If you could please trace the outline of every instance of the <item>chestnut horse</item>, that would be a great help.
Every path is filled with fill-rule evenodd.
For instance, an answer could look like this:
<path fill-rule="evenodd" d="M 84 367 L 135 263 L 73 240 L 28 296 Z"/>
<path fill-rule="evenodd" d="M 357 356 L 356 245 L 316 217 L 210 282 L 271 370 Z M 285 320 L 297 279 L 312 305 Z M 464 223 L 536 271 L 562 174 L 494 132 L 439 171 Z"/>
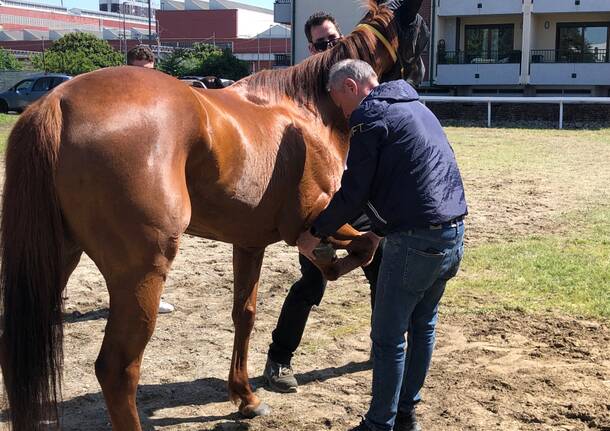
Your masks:
<path fill-rule="evenodd" d="M 191 88 L 161 72 L 133 67 L 110 68 L 82 75 L 60 86 L 22 114 L 10 136 L 7 152 L 1 235 L 2 262 L 0 288 L 3 310 L 3 335 L 0 341 L 0 356 L 11 424 L 16 431 L 45 429 L 58 418 L 62 361 L 62 292 L 83 251 L 89 255 L 105 278 L 110 298 L 110 312 L 95 370 L 115 430 L 141 430 L 135 399 L 143 352 L 154 329 L 160 296 L 183 233 L 233 243 L 234 285 L 234 346 L 228 383 L 230 399 L 239 403 L 239 411 L 247 417 L 268 413 L 269 408 L 254 395 L 248 382 L 247 363 L 248 342 L 255 318 L 257 290 L 265 246 L 281 240 L 294 245 L 298 236 L 326 206 L 339 186 L 348 149 L 348 125 L 324 90 L 329 68 L 340 59 L 358 58 L 370 63 L 381 77 L 396 77 L 404 68 L 411 77 L 422 75 L 420 55 L 425 44 L 411 25 L 422 0 L 394 0 L 387 6 L 371 2 L 363 24 L 331 50 L 283 71 L 263 71 L 222 90 L 208 91 Z"/>

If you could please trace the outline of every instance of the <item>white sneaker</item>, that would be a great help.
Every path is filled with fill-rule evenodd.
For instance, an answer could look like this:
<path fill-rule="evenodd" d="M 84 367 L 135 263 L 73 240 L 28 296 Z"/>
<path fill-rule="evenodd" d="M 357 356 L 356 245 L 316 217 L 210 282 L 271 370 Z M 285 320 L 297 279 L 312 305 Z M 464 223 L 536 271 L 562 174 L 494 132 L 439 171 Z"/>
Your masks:
<path fill-rule="evenodd" d="M 175 308 L 174 307 L 173 305 L 169 303 L 162 300 L 160 300 L 158 312 L 160 314 L 165 314 L 173 312 Z"/>

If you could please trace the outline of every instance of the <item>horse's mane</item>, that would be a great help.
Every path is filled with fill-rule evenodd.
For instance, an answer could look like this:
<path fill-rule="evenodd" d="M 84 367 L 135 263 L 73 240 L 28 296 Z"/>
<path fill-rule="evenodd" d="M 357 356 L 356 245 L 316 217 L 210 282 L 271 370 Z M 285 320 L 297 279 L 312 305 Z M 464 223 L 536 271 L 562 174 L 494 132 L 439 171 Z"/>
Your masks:
<path fill-rule="evenodd" d="M 278 102 L 285 98 L 289 98 L 302 105 L 313 107 L 317 105 L 322 98 L 327 97 L 326 84 L 330 68 L 338 62 L 344 59 L 360 59 L 372 65 L 376 65 L 375 48 L 377 43 L 376 36 L 369 32 L 356 31 L 345 37 L 333 48 L 322 53 L 310 57 L 299 64 L 283 70 L 265 70 L 251 76 L 237 84 L 244 85 L 251 100 L 261 103 L 269 103 Z M 374 24 L 386 30 L 386 35 L 391 41 L 396 39 L 395 31 L 392 25 L 393 13 L 387 8 L 379 5 L 373 0 L 369 0 L 368 5 L 369 11 L 363 22 Z"/>

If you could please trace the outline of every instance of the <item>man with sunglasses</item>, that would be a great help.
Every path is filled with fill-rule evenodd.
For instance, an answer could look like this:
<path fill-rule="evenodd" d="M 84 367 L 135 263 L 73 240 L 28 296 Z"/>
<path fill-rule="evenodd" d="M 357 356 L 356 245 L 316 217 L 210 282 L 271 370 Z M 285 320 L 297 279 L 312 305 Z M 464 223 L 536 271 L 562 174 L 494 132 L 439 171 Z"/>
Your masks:
<path fill-rule="evenodd" d="M 309 43 L 309 51 L 311 55 L 326 51 L 328 49 L 334 46 L 341 40 L 342 36 L 338 24 L 333 16 L 324 12 L 317 12 L 309 18 L 305 25 L 305 33 Z"/>
<path fill-rule="evenodd" d="M 319 269 L 304 256 L 300 253 L 299 260 L 302 275 L 300 279 L 293 284 L 285 300 L 275 329 L 272 334 L 272 343 L 269 349 L 264 375 L 270 387 L 277 392 L 296 392 L 298 385 L 291 366 L 291 359 L 301 341 L 309 314 L 314 305 L 319 305 L 323 296 L 326 286 L 326 281 Z M 338 24 L 333 16 L 323 12 L 318 12 L 310 17 L 305 25 L 305 33 L 309 41 L 309 50 L 312 55 L 322 52 L 336 45 L 342 38 Z M 371 288 L 371 308 L 373 307 L 378 273 L 381 260 L 381 247 L 379 247 L 372 262 L 363 270 Z M 369 231 L 373 228 L 368 217 L 363 213 L 349 222 L 358 231 Z"/>

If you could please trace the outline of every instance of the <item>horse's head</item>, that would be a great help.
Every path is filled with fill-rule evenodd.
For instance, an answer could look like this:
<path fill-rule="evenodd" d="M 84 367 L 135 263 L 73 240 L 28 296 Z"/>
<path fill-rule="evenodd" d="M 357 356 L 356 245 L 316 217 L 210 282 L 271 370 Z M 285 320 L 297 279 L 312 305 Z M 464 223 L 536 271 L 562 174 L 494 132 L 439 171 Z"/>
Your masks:
<path fill-rule="evenodd" d="M 393 64 L 385 70 L 381 77 L 382 82 L 402 78 L 414 85 L 418 85 L 423 80 L 425 73 L 425 66 L 421 57 L 429 42 L 430 33 L 427 24 L 418 13 L 423 0 L 377 0 L 378 8 L 373 8 L 369 14 L 363 19 L 362 23 L 370 25 L 382 34 L 394 51 L 392 56 Z M 379 9 L 387 8 L 392 12 L 393 16 L 391 20 L 383 19 L 383 14 L 373 13 Z"/>

